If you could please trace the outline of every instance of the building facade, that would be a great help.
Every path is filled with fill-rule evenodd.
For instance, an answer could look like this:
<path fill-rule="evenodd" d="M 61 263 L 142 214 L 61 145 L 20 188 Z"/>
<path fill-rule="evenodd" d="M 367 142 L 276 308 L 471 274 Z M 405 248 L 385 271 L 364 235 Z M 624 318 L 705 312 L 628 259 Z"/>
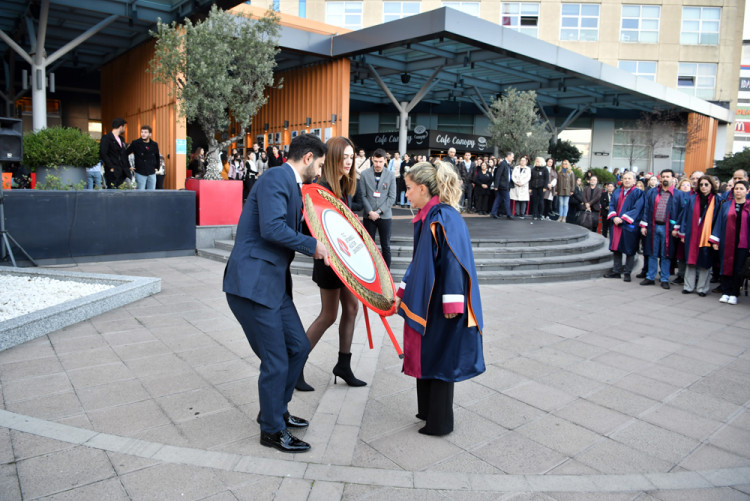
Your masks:
<path fill-rule="evenodd" d="M 544 0 L 540 2 L 440 1 L 384 1 L 264 0 L 253 4 L 351 30 L 361 29 L 443 7 L 450 7 L 565 48 L 664 85 L 742 113 L 750 113 L 750 98 L 738 109 L 738 82 L 742 58 L 743 23 L 746 0 L 609 1 L 583 2 Z M 596 131 L 595 123 L 583 119 L 561 134 L 561 139 L 571 139 L 586 154 L 581 164 L 622 166 L 624 160 L 617 145 L 637 124 L 631 121 L 605 123 L 602 130 Z M 487 120 L 480 115 L 455 115 L 419 118 L 411 123 L 431 128 L 451 127 L 457 132 L 486 134 Z M 350 116 L 352 132 L 368 133 L 392 130 L 396 112 L 369 111 L 358 113 L 353 111 Z M 678 133 L 671 144 L 651 148 L 649 154 L 664 159 L 650 168 L 671 166 L 679 168 L 683 139 Z M 727 133 L 719 136 L 715 158 L 722 158 L 724 153 L 735 150 L 733 133 L 736 127 L 730 127 Z M 612 158 L 595 158 L 596 144 L 601 142 L 600 133 L 612 138 Z M 743 71 L 750 74 L 750 67 Z"/>

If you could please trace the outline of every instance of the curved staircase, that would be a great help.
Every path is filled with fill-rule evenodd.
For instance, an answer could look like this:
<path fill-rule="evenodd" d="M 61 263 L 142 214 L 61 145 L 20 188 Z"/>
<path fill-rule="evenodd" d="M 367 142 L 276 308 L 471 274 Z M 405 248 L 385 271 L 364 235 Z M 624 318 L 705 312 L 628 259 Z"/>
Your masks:
<path fill-rule="evenodd" d="M 495 220 L 479 216 L 466 216 L 465 220 L 470 232 L 479 282 L 488 284 L 549 282 L 597 278 L 612 267 L 611 254 L 608 249 L 608 241 L 600 235 L 578 226 L 550 221 L 514 220 Z M 394 215 L 391 242 L 392 261 L 391 267 L 394 283 L 398 284 L 411 260 L 412 250 L 411 217 Z M 197 255 L 221 261 L 227 260 L 233 246 L 233 240 L 216 240 L 213 248 L 197 249 Z M 294 274 L 311 276 L 313 262 L 311 257 L 297 254 L 290 268 Z"/>

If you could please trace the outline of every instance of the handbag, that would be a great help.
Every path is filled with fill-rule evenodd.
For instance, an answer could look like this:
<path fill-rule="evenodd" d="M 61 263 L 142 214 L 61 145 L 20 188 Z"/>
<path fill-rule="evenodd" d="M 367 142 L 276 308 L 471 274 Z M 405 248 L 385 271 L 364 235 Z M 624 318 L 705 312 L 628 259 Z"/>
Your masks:
<path fill-rule="evenodd" d="M 577 224 L 584 227 L 589 228 L 592 226 L 592 215 L 591 211 L 585 210 L 580 211 L 577 219 Z"/>

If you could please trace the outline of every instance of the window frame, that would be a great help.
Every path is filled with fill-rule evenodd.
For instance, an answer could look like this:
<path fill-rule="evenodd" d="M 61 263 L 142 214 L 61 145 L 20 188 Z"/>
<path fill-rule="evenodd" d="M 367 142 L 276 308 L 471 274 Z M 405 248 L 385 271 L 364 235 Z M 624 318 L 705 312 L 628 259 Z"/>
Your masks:
<path fill-rule="evenodd" d="M 480 17 L 481 9 L 481 2 L 477 1 L 462 1 L 443 1 L 441 5 L 443 7 L 448 7 L 453 8 L 460 11 L 473 16 Z M 470 6 L 476 6 L 476 13 L 468 12 L 465 7 Z"/>
<path fill-rule="evenodd" d="M 720 39 L 722 7 L 710 6 L 683 6 L 682 13 L 680 36 L 680 44 L 685 45 L 719 45 Z M 718 11 L 718 16 L 715 18 L 708 18 L 703 15 L 705 11 Z M 686 13 L 697 9 L 699 12 L 698 18 L 686 18 Z M 710 23 L 716 23 L 716 31 L 706 31 L 703 26 Z M 686 23 L 691 23 L 696 21 L 698 25 L 696 30 L 686 30 Z M 708 41 L 704 41 L 704 37 L 708 38 L 715 36 L 715 40 Z M 697 35 L 697 41 L 691 40 L 693 35 Z"/>
<path fill-rule="evenodd" d="M 712 100 L 715 98 L 718 64 L 716 63 L 696 62 L 678 62 L 677 90 L 705 100 Z M 705 85 L 706 79 L 712 79 L 713 83 L 712 86 Z M 693 85 L 681 85 L 680 81 L 685 82 L 691 81 Z M 691 67 L 695 67 L 695 72 L 688 70 Z M 704 71 L 710 68 L 713 71 L 709 72 Z M 710 95 L 706 90 L 710 88 L 711 90 Z"/>
<path fill-rule="evenodd" d="M 501 2 L 500 25 L 521 33 L 538 38 L 540 13 L 541 9 L 541 2 Z M 523 8 L 532 6 L 536 6 L 536 14 L 524 13 Z M 534 25 L 524 25 L 523 20 L 527 19 L 535 18 L 536 22 Z M 517 6 L 517 12 L 506 12 L 506 7 Z M 511 23 L 514 19 L 518 23 Z M 506 18 L 509 21 L 506 25 Z"/>
<path fill-rule="evenodd" d="M 620 34 L 620 42 L 629 43 L 659 43 L 659 38 L 661 7 L 660 5 L 624 4 L 621 7 Z M 654 8 L 658 9 L 658 17 L 644 17 L 643 12 L 646 9 L 651 9 Z M 642 33 L 655 33 L 657 39 L 645 41 L 642 40 Z M 626 16 L 626 11 L 633 8 L 638 8 L 639 12 L 638 17 Z M 626 20 L 637 20 L 637 28 L 625 28 Z M 643 28 L 644 22 L 656 22 L 656 28 L 646 29 Z M 636 33 L 636 40 L 631 39 L 625 40 L 626 33 Z"/>
<path fill-rule="evenodd" d="M 363 0 L 332 0 L 325 2 L 325 22 L 332 25 L 354 30 L 362 29 L 363 25 Z M 357 12 L 347 12 L 347 7 L 354 7 L 355 5 L 359 7 L 359 24 L 349 24 L 346 22 L 347 16 L 357 15 Z M 339 6 L 343 7 L 343 12 L 339 13 L 333 13 L 329 12 L 329 8 L 334 6 Z M 339 22 L 331 20 L 332 15 L 341 17 L 343 22 Z"/>
<path fill-rule="evenodd" d="M 410 16 L 419 14 L 421 11 L 421 1 L 407 0 L 386 0 L 382 2 L 383 6 L 383 23 L 405 18 Z M 393 6 L 397 4 L 401 5 L 398 14 L 386 13 L 386 6 Z M 404 5 L 416 6 L 416 12 L 408 13 L 404 12 Z M 393 17 L 389 19 L 385 16 L 390 16 Z"/>
<path fill-rule="evenodd" d="M 598 37 L 599 33 L 601 12 L 601 4 L 597 3 L 561 3 L 560 32 L 560 41 L 574 41 L 595 42 L 599 41 Z M 584 9 L 596 7 L 596 15 L 584 14 Z M 583 32 L 594 32 L 594 38 L 582 38 Z M 565 13 L 566 8 L 569 9 L 572 7 L 577 7 L 577 14 Z M 591 23 L 586 20 L 596 19 L 595 27 L 585 25 Z M 570 33 L 575 32 L 575 38 L 565 36 L 566 32 Z M 570 24 L 570 20 L 576 20 L 575 25 Z"/>
<path fill-rule="evenodd" d="M 627 71 L 633 74 L 638 77 L 645 78 L 655 82 L 656 80 L 658 68 L 658 61 L 644 60 L 618 60 L 618 68 L 622 70 Z M 645 63 L 649 63 L 655 65 L 653 73 L 646 72 L 640 70 L 640 66 Z M 620 65 L 623 63 L 635 63 L 636 67 L 636 71 L 632 71 L 628 68 L 624 68 Z"/>

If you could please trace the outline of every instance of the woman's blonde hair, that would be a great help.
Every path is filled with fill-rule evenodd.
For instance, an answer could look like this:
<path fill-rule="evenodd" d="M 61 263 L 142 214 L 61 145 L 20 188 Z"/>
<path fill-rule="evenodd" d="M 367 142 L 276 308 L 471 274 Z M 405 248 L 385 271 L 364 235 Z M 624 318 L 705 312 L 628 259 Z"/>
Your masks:
<path fill-rule="evenodd" d="M 459 208 L 459 203 L 462 192 L 462 186 L 457 174 L 452 165 L 442 161 L 438 161 L 435 166 L 427 162 L 421 162 L 414 165 L 410 170 L 406 176 L 418 185 L 423 185 L 427 187 L 428 191 L 431 196 L 439 196 L 440 201 L 457 209 Z"/>

